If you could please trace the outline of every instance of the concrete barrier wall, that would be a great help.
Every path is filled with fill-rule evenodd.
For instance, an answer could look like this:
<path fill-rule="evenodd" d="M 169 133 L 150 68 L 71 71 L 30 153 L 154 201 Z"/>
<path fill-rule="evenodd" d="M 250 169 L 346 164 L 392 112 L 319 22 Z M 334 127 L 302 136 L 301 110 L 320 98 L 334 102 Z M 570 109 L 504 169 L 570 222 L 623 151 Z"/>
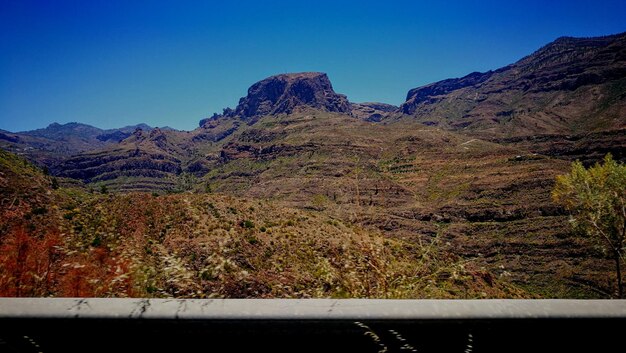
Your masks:
<path fill-rule="evenodd" d="M 233 299 L 201 300 L 70 298 L 53 299 L 39 298 L 0 298 L 0 352 L 233 352 L 449 352 L 462 353 L 487 352 L 619 352 L 626 326 L 626 300 L 365 300 Z"/>

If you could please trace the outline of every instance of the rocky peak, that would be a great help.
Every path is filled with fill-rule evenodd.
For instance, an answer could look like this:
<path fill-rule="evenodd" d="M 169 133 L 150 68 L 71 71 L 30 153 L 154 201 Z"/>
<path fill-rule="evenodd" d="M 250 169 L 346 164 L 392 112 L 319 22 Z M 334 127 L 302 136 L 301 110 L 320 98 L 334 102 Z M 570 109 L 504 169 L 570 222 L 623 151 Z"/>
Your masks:
<path fill-rule="evenodd" d="M 334 91 L 330 81 L 325 73 L 307 72 L 303 73 L 296 73 L 276 75 L 257 82 L 248 89 L 248 95 L 240 99 L 238 107 L 230 114 L 245 118 L 272 114 L 291 113 L 295 110 L 302 107 L 310 107 L 331 112 L 350 113 L 350 104 L 345 95 L 338 94 Z"/>

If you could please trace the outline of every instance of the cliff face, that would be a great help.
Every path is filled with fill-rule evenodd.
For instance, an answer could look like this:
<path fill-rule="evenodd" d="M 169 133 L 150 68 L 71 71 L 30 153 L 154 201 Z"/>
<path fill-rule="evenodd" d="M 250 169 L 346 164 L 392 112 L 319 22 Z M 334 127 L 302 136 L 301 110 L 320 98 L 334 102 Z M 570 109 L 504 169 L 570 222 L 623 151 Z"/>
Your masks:
<path fill-rule="evenodd" d="M 349 113 L 351 109 L 350 104 L 345 96 L 335 92 L 330 81 L 325 73 L 308 72 L 304 73 L 283 74 L 270 77 L 256 83 L 249 88 L 247 96 L 240 99 L 239 103 L 233 114 L 245 118 L 267 115 L 282 114 L 289 114 L 302 107 L 308 107 L 330 112 Z"/>
<path fill-rule="evenodd" d="M 454 130 L 461 130 L 487 137 L 527 136 L 537 134 L 567 134 L 585 132 L 590 130 L 623 128 L 626 124 L 626 34 L 594 38 L 560 38 L 517 62 L 497 70 L 484 73 L 473 73 L 462 78 L 445 80 L 410 90 L 406 102 L 399 108 L 402 113 L 411 115 L 424 123 Z"/>

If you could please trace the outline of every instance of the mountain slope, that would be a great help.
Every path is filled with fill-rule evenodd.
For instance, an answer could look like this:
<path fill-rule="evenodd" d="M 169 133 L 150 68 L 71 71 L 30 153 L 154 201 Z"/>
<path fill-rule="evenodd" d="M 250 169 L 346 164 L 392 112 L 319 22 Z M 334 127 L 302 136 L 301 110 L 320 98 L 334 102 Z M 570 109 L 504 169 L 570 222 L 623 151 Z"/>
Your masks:
<path fill-rule="evenodd" d="M 112 191 L 180 191 L 210 192 L 282 203 L 294 208 L 317 212 L 381 232 L 386 238 L 416 244 L 425 244 L 457 254 L 520 285 L 524 285 L 549 297 L 588 297 L 611 291 L 597 280 L 610 271 L 610 265 L 583 240 L 570 234 L 566 216 L 552 204 L 549 195 L 555 176 L 567 171 L 569 162 L 534 154 L 521 144 L 490 141 L 458 132 L 425 126 L 414 118 L 386 119 L 374 123 L 351 112 L 334 112 L 291 97 L 289 88 L 275 96 L 286 102 L 295 102 L 288 113 L 260 115 L 237 115 L 259 97 L 275 97 L 272 84 L 265 84 L 266 93 L 255 89 L 237 108 L 201 121 L 201 127 L 189 132 L 152 130 L 149 134 L 140 130 L 120 143 L 100 150 L 75 155 L 53 169 L 53 173 L 107 186 Z M 324 88 L 320 86 L 314 96 L 324 96 Z"/>
<path fill-rule="evenodd" d="M 262 117 L 252 125 L 242 125 L 222 147 L 220 159 L 214 162 L 202 180 L 211 190 L 223 193 L 284 202 L 294 207 L 314 210 L 382 231 L 387 237 L 415 244 L 428 244 L 462 254 L 492 271 L 550 297 L 586 297 L 599 295 L 587 285 L 610 272 L 610 263 L 593 251 L 590 242 L 570 234 L 567 218 L 549 199 L 555 176 L 567 172 L 569 162 L 530 153 L 521 149 L 423 126 L 417 122 L 404 120 L 384 125 L 366 122 L 351 116 L 310 110 L 288 115 Z"/>
<path fill-rule="evenodd" d="M 473 73 L 462 78 L 445 80 L 410 90 L 406 101 L 400 108 L 401 112 L 412 116 L 423 123 L 487 138 L 498 138 L 550 134 L 572 134 L 595 131 L 626 128 L 626 33 L 616 35 L 594 38 L 560 38 L 513 64 L 497 70 L 483 73 Z"/>
<path fill-rule="evenodd" d="M 141 191 L 173 189 L 176 185 L 177 177 L 181 172 L 182 160 L 191 153 L 180 144 L 181 137 L 185 139 L 187 134 L 181 132 L 162 130 L 158 128 L 146 132 L 138 128 L 129 137 L 119 143 L 104 149 L 74 155 L 51 167 L 51 171 L 57 175 L 81 180 L 87 183 L 97 183 L 109 186 L 112 190 L 127 191 L 132 190 Z"/>
<path fill-rule="evenodd" d="M 459 258 L 424 247 L 385 238 L 378 232 L 367 230 L 322 214 L 289 208 L 279 203 L 245 199 L 224 195 L 192 194 L 187 193 L 157 197 L 138 193 L 107 195 L 87 193 L 77 189 L 54 188 L 40 170 L 14 155 L 0 149 L 0 248 L 0 296 L 145 297 L 245 298 L 373 297 L 377 298 L 484 297 L 528 297 L 527 293 L 497 279 L 487 271 L 462 263 Z M 456 276 L 441 276 L 442 271 Z"/>

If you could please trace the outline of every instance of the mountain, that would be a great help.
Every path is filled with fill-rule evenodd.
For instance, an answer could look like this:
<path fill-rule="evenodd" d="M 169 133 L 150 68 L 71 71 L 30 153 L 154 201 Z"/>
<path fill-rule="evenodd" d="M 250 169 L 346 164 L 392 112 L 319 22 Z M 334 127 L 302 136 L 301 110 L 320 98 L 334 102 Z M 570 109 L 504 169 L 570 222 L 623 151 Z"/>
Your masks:
<path fill-rule="evenodd" d="M 105 130 L 81 123 L 72 122 L 67 124 L 52 123 L 47 128 L 20 132 L 17 134 L 43 138 L 55 141 L 60 141 L 69 142 L 77 140 L 87 143 L 94 143 L 96 140 L 104 142 L 110 141 L 119 142 L 131 135 L 134 130 L 138 128 L 149 131 L 153 128 L 143 123 L 137 125 L 127 126 L 121 128 Z M 84 148 L 90 149 L 85 146 Z"/>
<path fill-rule="evenodd" d="M 80 180 L 87 183 L 97 183 L 106 182 L 113 190 L 124 191 L 147 191 L 157 189 L 167 190 L 175 187 L 177 178 L 181 171 L 183 160 L 190 155 L 190 151 L 180 144 L 181 136 L 186 138 L 187 133 L 156 128 L 146 131 L 137 127 L 130 136 L 120 142 L 99 150 L 88 151 L 71 156 L 50 167 L 51 171 L 56 175 Z"/>
<path fill-rule="evenodd" d="M 410 115 L 424 124 L 459 131 L 488 139 L 557 134 L 566 135 L 626 128 L 626 33 L 594 38 L 562 37 L 515 63 L 499 69 L 482 73 L 472 73 L 462 78 L 445 80 L 410 90 L 405 103 L 401 105 L 400 112 Z"/>
<path fill-rule="evenodd" d="M 54 123 L 45 128 L 14 133 L 0 130 L 0 148 L 24 155 L 38 164 L 50 166 L 58 163 L 65 158 L 84 152 L 98 150 L 118 143 L 127 138 L 138 128 L 148 131 L 154 129 L 146 124 L 126 126 L 121 128 L 104 130 L 87 124 L 73 122 L 64 124 Z"/>
<path fill-rule="evenodd" d="M 94 139 L 103 132 L 103 130 L 89 125 L 73 122 L 65 124 L 52 123 L 46 128 L 29 131 L 25 131 L 20 133 L 21 134 L 35 137 L 39 137 L 57 141 L 75 138 L 85 140 L 90 140 Z"/>

